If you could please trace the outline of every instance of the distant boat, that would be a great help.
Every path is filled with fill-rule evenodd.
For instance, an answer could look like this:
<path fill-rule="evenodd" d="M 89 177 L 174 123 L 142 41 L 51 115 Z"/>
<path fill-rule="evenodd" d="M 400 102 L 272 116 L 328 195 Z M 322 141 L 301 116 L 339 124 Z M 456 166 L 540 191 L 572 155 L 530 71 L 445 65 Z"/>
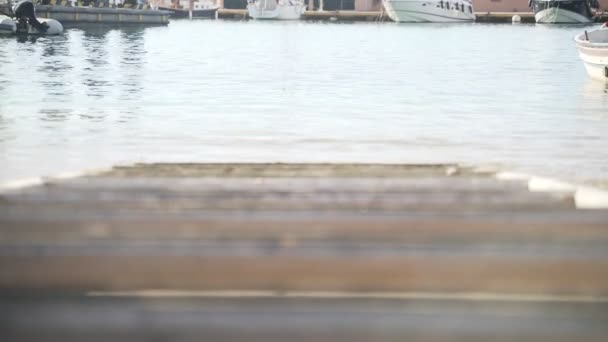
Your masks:
<path fill-rule="evenodd" d="M 588 32 L 586 31 L 576 36 L 575 39 L 579 53 L 579 55 L 583 62 L 586 70 L 590 77 L 599 80 L 608 81 L 608 22 L 600 29 Z"/>
<path fill-rule="evenodd" d="M 555 24 L 556 23 L 591 23 L 593 20 L 593 14 L 591 9 L 599 7 L 597 0 L 530 0 L 529 5 L 533 10 L 535 14 L 535 19 L 537 23 Z"/>
<path fill-rule="evenodd" d="M 471 0 L 455 0 L 451 1 L 447 0 L 419 1 L 421 0 L 384 0 L 384 6 L 388 15 L 393 21 L 400 22 L 470 22 L 475 20 L 473 5 Z"/>
<path fill-rule="evenodd" d="M 205 1 L 194 1 L 193 3 L 192 18 L 215 18 L 220 5 L 211 2 Z M 157 8 L 160 10 L 167 11 L 171 13 L 169 18 L 188 18 L 190 14 L 189 13 L 189 6 L 187 1 L 181 1 L 179 8 L 175 8 L 160 6 Z"/>
<path fill-rule="evenodd" d="M 255 19 L 264 19 L 287 20 L 295 20 L 300 19 L 301 15 L 305 12 L 306 6 L 302 0 L 279 0 L 278 2 L 275 0 L 250 0 L 248 3 L 247 8 L 249 16 Z"/>

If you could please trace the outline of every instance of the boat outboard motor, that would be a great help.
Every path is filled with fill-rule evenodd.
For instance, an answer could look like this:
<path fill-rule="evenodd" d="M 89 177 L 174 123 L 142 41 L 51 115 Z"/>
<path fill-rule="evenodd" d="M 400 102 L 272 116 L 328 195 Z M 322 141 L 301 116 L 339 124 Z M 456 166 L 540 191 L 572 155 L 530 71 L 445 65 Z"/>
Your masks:
<path fill-rule="evenodd" d="M 28 26 L 27 24 L 36 29 L 40 33 L 45 33 L 48 29 L 49 26 L 45 23 L 38 21 L 35 15 L 35 7 L 33 3 L 29 0 L 25 0 L 18 3 L 14 5 L 13 10 L 14 15 L 17 22 L 17 33 L 29 33 Z"/>

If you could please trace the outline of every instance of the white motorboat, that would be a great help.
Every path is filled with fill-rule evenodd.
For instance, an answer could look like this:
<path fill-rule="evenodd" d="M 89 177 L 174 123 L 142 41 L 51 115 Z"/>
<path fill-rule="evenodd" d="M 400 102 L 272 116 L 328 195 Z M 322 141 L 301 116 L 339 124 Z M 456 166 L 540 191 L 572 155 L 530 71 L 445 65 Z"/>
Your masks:
<path fill-rule="evenodd" d="M 12 9 L 12 13 L 10 13 L 14 18 L 2 15 L 0 15 L 0 34 L 6 35 L 7 34 L 47 35 L 56 35 L 63 32 L 63 26 L 59 21 L 52 19 L 38 19 L 35 15 L 35 8 L 32 2 L 28 1 L 23 1 L 16 4 Z"/>
<path fill-rule="evenodd" d="M 430 1 L 408 0 L 384 0 L 384 6 L 389 17 L 394 21 L 399 22 L 470 22 L 475 20 L 473 5 L 471 0 L 434 0 Z"/>
<path fill-rule="evenodd" d="M 536 23 L 544 23 L 548 24 L 563 23 L 591 23 L 593 18 L 592 8 L 598 8 L 599 6 L 597 0 L 529 0 L 529 6 L 534 10 Z"/>
<path fill-rule="evenodd" d="M 576 36 L 575 39 L 580 57 L 583 62 L 587 72 L 591 78 L 599 80 L 608 81 L 608 25 L 604 23 L 604 26 L 600 29 L 588 32 L 586 31 Z"/>
<path fill-rule="evenodd" d="M 289 20 L 295 20 L 300 19 L 301 15 L 305 12 L 306 6 L 302 0 L 250 0 L 247 6 L 249 16 L 255 19 L 266 19 Z"/>

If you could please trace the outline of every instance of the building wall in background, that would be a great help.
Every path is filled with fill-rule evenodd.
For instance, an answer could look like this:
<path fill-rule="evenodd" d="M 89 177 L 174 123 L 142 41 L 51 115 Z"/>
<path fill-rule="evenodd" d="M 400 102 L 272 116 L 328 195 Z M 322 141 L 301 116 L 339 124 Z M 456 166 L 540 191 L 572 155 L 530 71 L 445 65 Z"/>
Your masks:
<path fill-rule="evenodd" d="M 473 0 L 473 7 L 476 12 L 529 12 L 533 11 L 528 7 L 528 0 Z"/>
<path fill-rule="evenodd" d="M 475 12 L 529 12 L 533 11 L 528 7 L 528 0 L 473 0 L 474 8 Z M 600 8 L 608 12 L 608 0 L 599 0 Z"/>
<path fill-rule="evenodd" d="M 355 10 L 358 11 L 380 11 L 382 8 L 382 0 L 355 0 Z"/>
<path fill-rule="evenodd" d="M 474 8 L 475 12 L 529 12 L 533 11 L 528 6 L 528 0 L 473 0 Z M 382 8 L 382 0 L 325 0 L 326 3 L 325 10 L 348 9 L 352 9 L 352 1 L 354 1 L 354 9 L 357 11 L 380 11 Z M 220 7 L 235 9 L 245 9 L 247 4 L 247 0 L 210 0 L 224 6 Z M 315 10 L 318 9 L 320 0 L 303 0 L 307 3 L 310 11 L 311 4 Z M 608 11 L 608 0 L 599 0 L 600 6 L 604 11 Z M 171 0 L 157 0 L 167 6 L 171 6 Z M 0 0 L 1 3 L 5 0 Z"/>

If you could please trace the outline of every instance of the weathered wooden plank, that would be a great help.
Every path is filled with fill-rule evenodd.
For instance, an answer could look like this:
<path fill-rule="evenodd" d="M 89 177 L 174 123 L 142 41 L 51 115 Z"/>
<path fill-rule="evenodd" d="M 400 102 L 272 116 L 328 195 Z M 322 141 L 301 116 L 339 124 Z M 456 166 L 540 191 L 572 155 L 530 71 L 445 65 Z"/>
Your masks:
<path fill-rule="evenodd" d="M 362 291 L 471 292 L 511 293 L 573 295 L 608 295 L 608 261 L 604 258 L 592 260 L 527 258 L 521 259 L 482 255 L 468 256 L 427 254 L 406 256 L 347 256 L 341 257 L 305 255 L 293 256 L 279 253 L 255 256 L 205 256 L 159 253 L 157 254 L 131 255 L 78 254 L 69 255 L 39 254 L 7 254 L 0 257 L 0 289 L 31 289 L 65 291 L 128 290 L 146 289 L 237 290 Z"/>
<path fill-rule="evenodd" d="M 111 213 L 84 214 L 80 212 L 67 212 L 54 216 L 44 211 L 36 213 L 25 211 L 18 215 L 0 214 L 0 240 L 8 242 L 31 241 L 70 241 L 104 239 L 146 240 L 157 239 L 245 240 L 258 239 L 296 241 L 317 240 L 358 241 L 387 241 L 417 243 L 501 242 L 534 243 L 604 242 L 608 240 L 608 211 L 561 210 L 557 211 L 501 212 L 432 212 L 428 213 L 412 212 L 387 215 L 375 213 L 335 213 L 302 212 L 296 213 L 274 212 L 203 212 L 174 214 L 165 212 L 148 213 L 135 215 Z"/>
<path fill-rule="evenodd" d="M 104 177 L 100 176 L 58 180 L 49 179 L 44 187 L 23 188 L 20 193 L 41 193 L 57 191 L 81 191 L 85 192 L 106 191 L 164 191 L 180 193 L 200 193 L 220 191 L 233 192 L 279 192 L 302 193 L 331 192 L 380 192 L 397 193 L 413 191 L 428 191 L 447 192 L 451 191 L 466 192 L 526 191 L 528 182 L 516 181 L 499 181 L 491 177 L 453 176 L 435 176 L 431 177 L 427 175 L 418 177 L 393 177 L 389 178 L 375 177 L 284 177 L 280 178 L 264 177 L 240 177 L 236 178 L 214 177 L 184 177 L 178 178 L 156 177 Z"/>
<path fill-rule="evenodd" d="M 322 163 L 318 164 L 312 163 L 299 164 L 295 163 L 197 163 L 153 163 L 149 164 L 138 164 L 121 167 L 114 167 L 112 170 L 98 174 L 105 177 L 382 177 L 403 177 L 408 176 L 412 177 L 433 175 L 438 176 L 449 174 L 471 174 L 470 169 L 453 164 L 367 164 L 363 163 L 351 164 Z"/>
<path fill-rule="evenodd" d="M 168 211 L 172 212 L 200 210 L 291 211 L 367 211 L 394 212 L 411 210 L 431 210 L 438 211 L 458 208 L 458 210 L 475 209 L 485 209 L 489 210 L 504 209 L 520 210 L 574 208 L 574 199 L 535 193 L 520 192 L 506 193 L 445 193 L 417 192 L 397 194 L 375 193 L 316 193 L 312 194 L 270 193 L 257 194 L 253 193 L 228 193 L 220 192 L 188 196 L 181 194 L 174 195 L 167 193 L 145 194 L 129 192 L 115 192 L 103 191 L 95 195 L 76 193 L 57 194 L 49 197 L 22 197 L 6 201 L 4 207 L 11 211 L 26 210 L 32 213 L 55 210 L 86 211 L 123 211 L 127 210 L 138 211 Z"/>
<path fill-rule="evenodd" d="M 55 296 L 51 299 L 8 297 L 0 298 L 0 326 L 4 327 L 3 341 L 135 341 L 167 339 L 174 341 L 286 341 L 409 341 L 442 342 L 469 341 L 474 342 L 497 341 L 565 342 L 578 341 L 604 341 L 608 335 L 607 304 L 588 303 L 476 301 L 456 300 L 336 299 L 182 298 L 152 298 L 68 297 Z"/>
<path fill-rule="evenodd" d="M 58 240 L 52 241 L 20 241 L 0 244 L 0 256 L 26 256 L 99 255 L 103 256 L 110 255 L 133 256 L 153 255 L 209 257 L 227 256 L 242 257 L 275 256 L 320 258 L 329 257 L 347 257 L 368 258 L 388 257 L 401 258 L 427 256 L 441 256 L 452 255 L 456 257 L 500 257 L 519 261 L 534 258 L 545 260 L 584 260 L 595 261 L 608 257 L 608 251 L 605 243 L 574 242 L 548 243 L 544 244 L 513 242 L 450 241 L 427 243 L 419 243 L 386 241 L 320 240 L 315 241 L 278 239 L 234 240 L 217 239 L 212 240 L 182 239 L 150 240 L 101 239 L 81 240 Z"/>

